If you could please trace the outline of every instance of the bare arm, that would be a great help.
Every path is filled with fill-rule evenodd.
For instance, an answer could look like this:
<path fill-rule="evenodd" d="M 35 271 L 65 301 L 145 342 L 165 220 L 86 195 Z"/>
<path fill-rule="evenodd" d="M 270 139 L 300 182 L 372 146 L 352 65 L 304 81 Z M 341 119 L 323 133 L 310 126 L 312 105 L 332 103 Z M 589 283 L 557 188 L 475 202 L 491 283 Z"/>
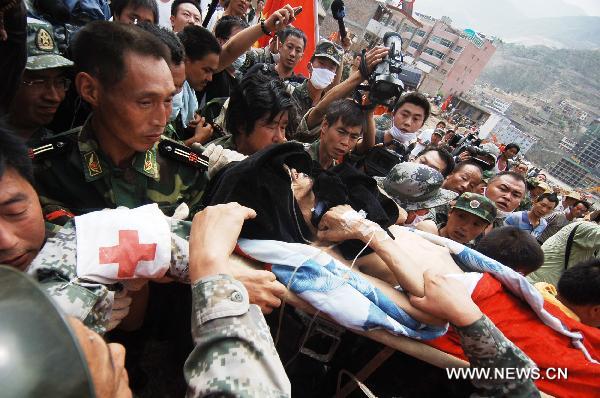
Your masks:
<path fill-rule="evenodd" d="M 232 37 L 228 41 L 223 47 L 219 59 L 219 65 L 216 72 L 220 72 L 229 66 L 241 55 L 250 49 L 254 42 L 264 35 L 260 23 L 243 30 Z M 288 4 L 272 14 L 265 21 L 265 27 L 269 32 L 274 33 L 283 29 L 295 20 L 293 8 Z"/>
<path fill-rule="evenodd" d="M 354 89 L 364 80 L 359 70 L 350 75 L 348 79 L 334 87 L 319 101 L 315 107 L 310 110 L 306 116 L 306 120 L 308 128 L 311 129 L 320 124 L 330 104 L 338 99 L 344 98 L 351 94 Z M 369 71 L 370 71 L 387 56 L 388 49 L 384 47 L 375 47 L 366 53 L 366 60 Z"/>

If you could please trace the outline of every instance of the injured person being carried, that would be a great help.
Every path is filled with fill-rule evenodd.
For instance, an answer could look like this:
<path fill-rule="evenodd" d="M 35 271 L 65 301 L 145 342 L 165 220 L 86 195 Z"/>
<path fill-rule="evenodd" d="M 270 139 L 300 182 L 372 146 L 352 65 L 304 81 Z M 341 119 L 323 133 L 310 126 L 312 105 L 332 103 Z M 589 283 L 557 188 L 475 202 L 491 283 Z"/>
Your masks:
<path fill-rule="evenodd" d="M 206 206 L 235 202 L 255 210 L 257 215 L 244 223 L 236 249 L 237 254 L 260 263 L 290 291 L 342 326 L 362 332 L 383 329 L 392 334 L 416 339 L 461 359 L 469 360 L 472 366 L 491 366 L 508 351 L 523 359 L 519 362 L 499 362 L 508 367 L 512 363 L 539 368 L 541 373 L 550 368 L 568 368 L 568 378 L 559 380 L 538 379 L 535 384 L 541 391 L 556 396 L 595 396 L 600 378 L 600 333 L 597 329 L 567 317 L 555 306 L 545 302 L 537 290 L 519 273 L 467 247 L 445 238 L 397 225 L 407 214 L 379 188 L 375 180 L 342 163 L 325 171 L 314 162 L 299 143 L 285 143 L 266 148 L 240 162 L 233 162 L 217 173 L 206 188 L 203 201 Z M 136 217 L 149 221 L 153 212 L 157 234 L 154 261 L 140 259 L 140 266 L 124 271 L 109 250 L 101 258 L 84 257 L 88 246 L 97 253 L 97 238 L 114 224 L 109 217 L 125 220 L 123 213 L 141 210 L 105 210 L 93 220 L 95 213 L 78 217 L 44 247 L 30 269 L 64 310 L 99 331 L 106 329 L 114 299 L 114 285 L 135 284 L 135 280 L 167 277 L 186 283 L 189 223 L 160 215 L 156 206 L 146 205 L 153 209 Z M 428 301 L 428 285 L 433 289 L 439 278 L 457 281 L 483 314 L 479 321 L 491 325 L 485 335 L 491 341 L 503 341 L 486 361 L 472 355 L 460 324 L 448 327 L 448 318 Z M 69 288 L 80 289 L 77 294 L 67 294 Z M 65 256 L 65 241 L 72 246 Z M 77 304 L 65 297 L 79 297 Z M 102 264 L 116 263 L 114 267 Z"/>

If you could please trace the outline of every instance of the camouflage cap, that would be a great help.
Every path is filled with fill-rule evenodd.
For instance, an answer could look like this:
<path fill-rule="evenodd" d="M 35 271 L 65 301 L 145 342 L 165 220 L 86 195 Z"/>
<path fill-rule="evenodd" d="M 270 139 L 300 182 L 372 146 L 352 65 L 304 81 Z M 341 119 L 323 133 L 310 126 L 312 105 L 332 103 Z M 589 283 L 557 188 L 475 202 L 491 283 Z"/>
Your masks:
<path fill-rule="evenodd" d="M 497 216 L 497 210 L 495 204 L 491 200 L 484 196 L 479 194 L 469 192 L 465 192 L 456 199 L 456 202 L 452 208 L 459 209 L 477 216 L 491 224 Z"/>
<path fill-rule="evenodd" d="M 40 70 L 73 66 L 73 62 L 60 55 L 57 45 L 54 38 L 53 28 L 48 22 L 32 18 L 27 18 L 27 57 L 26 70 Z"/>
<path fill-rule="evenodd" d="M 498 147 L 494 144 L 490 142 L 489 142 L 481 145 L 480 144 L 480 149 L 484 151 L 493 157 L 495 161 L 497 160 L 499 155 L 500 155 L 500 151 Z"/>
<path fill-rule="evenodd" d="M 313 58 L 319 57 L 322 58 L 327 58 L 333 61 L 338 67 L 342 61 L 343 52 L 337 45 L 330 41 L 326 40 L 322 40 L 322 41 L 318 43 L 313 54 Z"/>
<path fill-rule="evenodd" d="M 455 192 L 441 188 L 444 179 L 441 173 L 434 169 L 425 165 L 409 162 L 404 162 L 396 165 L 392 168 L 386 177 L 375 177 L 379 187 L 398 204 L 407 211 L 411 211 L 436 207 L 448 203 L 458 195 Z"/>

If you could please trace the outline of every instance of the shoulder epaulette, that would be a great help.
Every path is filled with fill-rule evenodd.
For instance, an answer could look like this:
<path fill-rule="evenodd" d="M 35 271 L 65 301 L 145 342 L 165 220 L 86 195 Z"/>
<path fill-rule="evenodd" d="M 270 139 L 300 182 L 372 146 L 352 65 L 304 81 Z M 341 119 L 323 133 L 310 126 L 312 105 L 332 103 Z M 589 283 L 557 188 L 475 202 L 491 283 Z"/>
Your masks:
<path fill-rule="evenodd" d="M 63 133 L 56 136 L 34 143 L 30 146 L 28 156 L 34 161 L 42 160 L 54 157 L 60 154 L 63 154 L 69 151 L 73 143 L 69 136 L 68 136 Z"/>
<path fill-rule="evenodd" d="M 159 154 L 163 156 L 188 165 L 195 168 L 203 171 L 208 170 L 208 158 L 196 152 L 184 145 L 169 139 L 162 139 L 158 146 Z"/>

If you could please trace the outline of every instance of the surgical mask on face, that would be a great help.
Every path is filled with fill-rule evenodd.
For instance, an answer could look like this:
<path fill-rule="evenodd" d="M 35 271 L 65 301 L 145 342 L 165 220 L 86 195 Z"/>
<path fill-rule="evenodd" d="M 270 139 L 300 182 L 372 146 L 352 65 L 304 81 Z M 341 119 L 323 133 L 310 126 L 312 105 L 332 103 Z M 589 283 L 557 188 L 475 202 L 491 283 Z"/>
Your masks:
<path fill-rule="evenodd" d="M 276 54 L 272 54 L 275 65 L 276 64 L 278 63 L 280 59 L 280 54 L 278 53 L 274 53 Z"/>
<path fill-rule="evenodd" d="M 231 66 L 236 70 L 238 70 L 241 68 L 245 61 L 246 57 L 246 53 L 244 53 L 240 56 L 234 61 L 233 62 Z"/>
<path fill-rule="evenodd" d="M 331 84 L 335 77 L 335 73 L 327 69 L 323 68 L 314 68 L 311 73 L 310 82 L 316 89 L 321 90 L 327 87 Z"/>
<path fill-rule="evenodd" d="M 416 134 L 414 133 L 408 133 L 403 131 L 399 129 L 395 126 L 392 126 L 390 133 L 394 139 L 400 142 L 401 143 L 407 144 L 414 140 L 416 138 Z"/>

